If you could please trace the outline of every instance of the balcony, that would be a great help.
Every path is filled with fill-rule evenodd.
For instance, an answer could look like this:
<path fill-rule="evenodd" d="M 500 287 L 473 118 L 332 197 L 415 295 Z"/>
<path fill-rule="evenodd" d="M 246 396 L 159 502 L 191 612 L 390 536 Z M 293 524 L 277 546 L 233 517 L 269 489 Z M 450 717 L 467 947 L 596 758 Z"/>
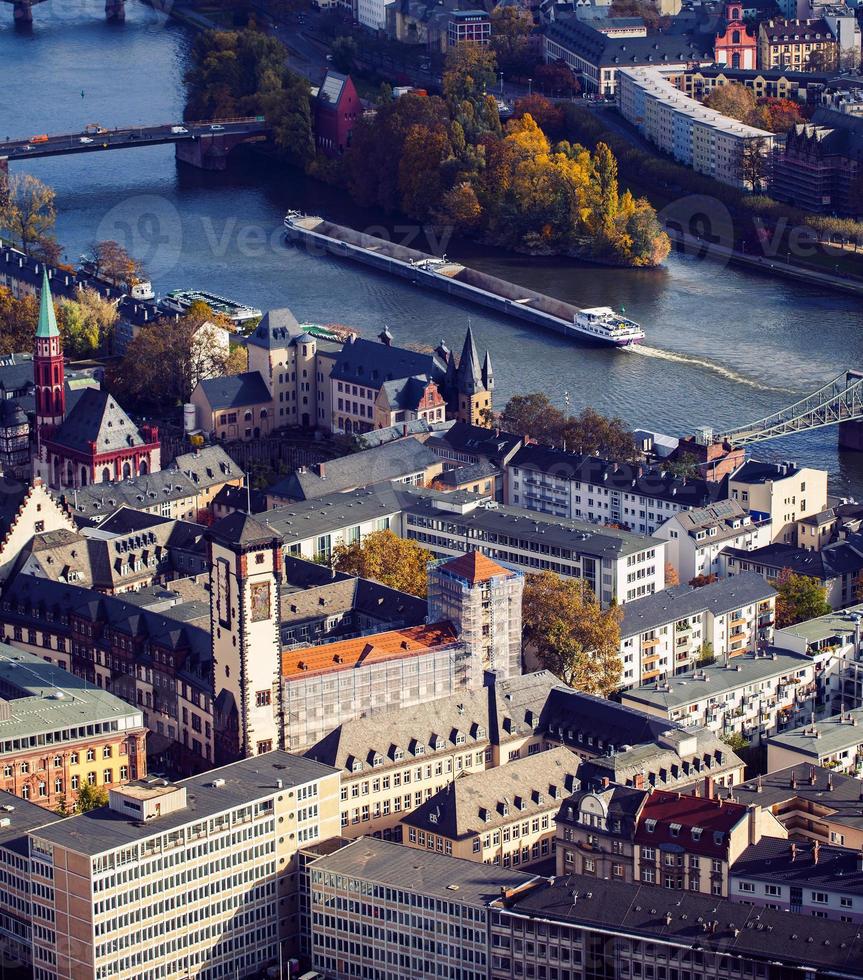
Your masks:
<path fill-rule="evenodd" d="M 652 648 L 659 644 L 659 638 L 653 637 L 642 641 L 642 647 L 645 649 Z"/>
<path fill-rule="evenodd" d="M 641 678 L 641 682 L 646 683 L 659 677 L 662 671 L 658 670 L 643 671 Z"/>
<path fill-rule="evenodd" d="M 737 626 L 741 626 L 745 625 L 747 621 L 745 617 L 741 615 L 736 615 L 729 620 L 729 627 L 733 629 L 733 628 Z"/>

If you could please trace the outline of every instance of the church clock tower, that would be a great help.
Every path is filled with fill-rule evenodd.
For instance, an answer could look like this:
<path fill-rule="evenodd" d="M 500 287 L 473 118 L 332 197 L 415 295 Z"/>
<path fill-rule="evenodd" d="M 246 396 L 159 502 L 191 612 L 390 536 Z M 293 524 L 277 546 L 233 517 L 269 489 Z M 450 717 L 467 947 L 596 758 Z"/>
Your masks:
<path fill-rule="evenodd" d="M 44 443 L 62 423 L 65 417 L 65 388 L 62 343 L 56 319 L 47 271 L 44 267 L 40 304 L 40 310 L 35 339 L 34 368 L 36 435 L 36 457 L 34 463 L 34 474 L 50 479 Z"/>

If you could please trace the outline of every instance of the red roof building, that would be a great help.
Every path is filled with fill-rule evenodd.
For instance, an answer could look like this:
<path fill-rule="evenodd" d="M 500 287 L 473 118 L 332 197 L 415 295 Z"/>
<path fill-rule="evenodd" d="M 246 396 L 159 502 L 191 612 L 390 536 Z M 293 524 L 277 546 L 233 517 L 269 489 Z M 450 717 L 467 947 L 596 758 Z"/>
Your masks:
<path fill-rule="evenodd" d="M 764 835 L 787 838 L 787 832 L 773 815 L 756 804 L 747 806 L 723 800 L 663 791 L 653 791 L 639 812 L 635 831 L 634 878 L 644 883 L 719 896 L 728 896 L 729 868 L 747 847 L 758 842 Z"/>

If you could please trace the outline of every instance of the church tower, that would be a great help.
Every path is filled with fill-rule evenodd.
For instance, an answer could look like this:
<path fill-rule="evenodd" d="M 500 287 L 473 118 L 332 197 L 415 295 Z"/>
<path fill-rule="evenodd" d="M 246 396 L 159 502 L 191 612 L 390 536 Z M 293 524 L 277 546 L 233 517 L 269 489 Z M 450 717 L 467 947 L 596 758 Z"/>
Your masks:
<path fill-rule="evenodd" d="M 34 371 L 36 431 L 36 456 L 34 462 L 34 474 L 49 479 L 48 464 L 43 444 L 62 423 L 65 417 L 65 388 L 62 343 L 56 319 L 47 271 L 43 266 L 43 280 L 41 293 L 39 318 L 35 338 Z"/>
<path fill-rule="evenodd" d="M 235 511 L 212 526 L 207 536 L 209 545 L 211 629 L 213 660 L 216 728 L 221 760 L 258 755 L 283 746 L 280 615 L 279 597 L 282 579 L 282 539 L 266 526 L 247 514 Z"/>
<path fill-rule="evenodd" d="M 456 374 L 456 389 L 457 393 L 456 416 L 458 421 L 474 425 L 487 426 L 491 423 L 492 403 L 492 393 L 494 382 L 489 353 L 486 353 L 482 369 L 470 325 L 465 338 L 461 356 Z"/>

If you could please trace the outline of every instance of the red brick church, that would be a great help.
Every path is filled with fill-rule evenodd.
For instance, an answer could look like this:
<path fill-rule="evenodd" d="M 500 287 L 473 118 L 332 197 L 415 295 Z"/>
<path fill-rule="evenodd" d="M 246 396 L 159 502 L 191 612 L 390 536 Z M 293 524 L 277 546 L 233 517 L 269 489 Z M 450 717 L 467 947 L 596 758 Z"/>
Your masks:
<path fill-rule="evenodd" d="M 74 487 L 119 480 L 160 470 L 160 446 L 157 427 L 149 425 L 136 426 L 111 394 L 91 386 L 77 393 L 74 402 L 68 410 L 61 336 L 57 325 L 47 272 L 43 276 L 33 364 L 35 392 L 35 449 L 32 464 L 33 476 L 39 476 L 53 488 Z"/>
<path fill-rule="evenodd" d="M 732 2 L 725 6 L 725 21 L 718 27 L 714 44 L 714 55 L 716 63 L 730 68 L 751 70 L 756 68 L 757 52 L 757 39 L 743 20 L 743 3 Z"/>

